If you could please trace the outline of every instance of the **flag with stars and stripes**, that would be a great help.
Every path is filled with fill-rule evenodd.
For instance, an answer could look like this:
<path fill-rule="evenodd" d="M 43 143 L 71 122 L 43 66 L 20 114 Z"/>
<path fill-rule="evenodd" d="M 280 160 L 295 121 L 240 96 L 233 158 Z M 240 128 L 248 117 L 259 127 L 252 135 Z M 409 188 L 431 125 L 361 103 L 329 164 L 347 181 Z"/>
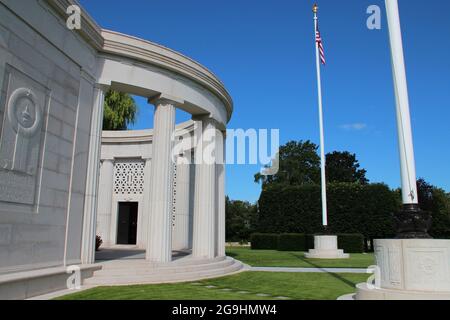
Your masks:
<path fill-rule="evenodd" d="M 324 66 L 326 63 L 324 50 L 322 38 L 318 27 L 317 26 L 316 33 L 316 41 L 318 46 L 320 59 L 321 62 Z"/>

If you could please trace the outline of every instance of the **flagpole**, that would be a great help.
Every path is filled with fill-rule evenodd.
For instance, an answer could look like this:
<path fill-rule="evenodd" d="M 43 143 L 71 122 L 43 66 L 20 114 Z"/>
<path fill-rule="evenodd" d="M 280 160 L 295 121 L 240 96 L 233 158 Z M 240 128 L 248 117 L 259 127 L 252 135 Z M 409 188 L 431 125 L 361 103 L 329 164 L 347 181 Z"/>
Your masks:
<path fill-rule="evenodd" d="M 405 64 L 400 20 L 398 2 L 397 0 L 385 0 L 391 52 L 391 57 L 396 103 L 397 125 L 401 175 L 403 210 L 396 214 L 397 238 L 429 238 L 428 230 L 431 226 L 432 220 L 430 214 L 421 210 L 417 193 L 416 172 L 412 132 L 410 114 L 408 90 Z"/>
<path fill-rule="evenodd" d="M 325 170 L 326 164 L 324 138 L 323 110 L 322 101 L 321 73 L 320 67 L 319 48 L 319 44 L 316 39 L 318 27 L 318 6 L 315 4 L 313 8 L 314 18 L 314 23 L 316 54 L 317 81 L 318 93 L 319 122 L 320 124 L 320 147 L 321 169 L 321 186 L 322 208 L 322 223 L 325 228 L 328 224 L 327 207 L 326 182 L 326 174 Z"/>

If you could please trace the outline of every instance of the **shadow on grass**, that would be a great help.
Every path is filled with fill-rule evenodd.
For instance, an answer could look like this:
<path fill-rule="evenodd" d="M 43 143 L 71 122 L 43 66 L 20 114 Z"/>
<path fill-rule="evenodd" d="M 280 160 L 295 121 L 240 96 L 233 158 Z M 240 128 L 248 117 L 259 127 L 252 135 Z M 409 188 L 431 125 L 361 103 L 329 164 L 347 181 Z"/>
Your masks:
<path fill-rule="evenodd" d="M 305 257 L 303 253 L 291 253 L 289 254 L 296 258 L 312 266 L 313 267 L 318 269 L 332 276 L 338 280 L 354 288 L 358 284 L 344 278 L 337 273 L 331 272 L 326 271 L 326 268 L 324 268 L 314 263 Z"/>
<path fill-rule="evenodd" d="M 226 254 L 228 256 L 234 258 L 238 257 L 240 255 L 237 253 L 227 251 Z"/>

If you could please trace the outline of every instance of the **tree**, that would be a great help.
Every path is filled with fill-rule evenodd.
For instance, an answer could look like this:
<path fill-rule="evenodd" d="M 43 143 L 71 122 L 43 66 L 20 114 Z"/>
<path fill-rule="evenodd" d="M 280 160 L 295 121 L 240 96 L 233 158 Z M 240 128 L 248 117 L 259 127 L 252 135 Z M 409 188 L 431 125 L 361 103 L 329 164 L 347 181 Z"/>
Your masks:
<path fill-rule="evenodd" d="M 336 182 L 359 183 L 366 184 L 370 181 L 366 177 L 366 169 L 359 169 L 360 165 L 357 159 L 356 160 L 356 155 L 346 151 L 342 152 L 335 151 L 326 155 L 326 168 L 327 182 L 331 183 Z"/>
<path fill-rule="evenodd" d="M 418 198 L 420 206 L 422 210 L 430 212 L 432 216 L 432 225 L 429 232 L 433 237 L 440 238 L 450 238 L 450 199 L 447 193 L 443 190 L 432 185 L 425 181 L 426 180 L 422 178 L 417 181 Z"/>
<path fill-rule="evenodd" d="M 262 182 L 263 186 L 263 190 L 268 184 L 295 185 L 316 184 L 320 182 L 320 159 L 317 153 L 318 146 L 310 141 L 291 141 L 280 147 L 279 154 L 279 169 L 278 173 L 272 176 L 264 176 L 259 173 L 255 174 L 255 182 Z"/>
<path fill-rule="evenodd" d="M 130 124 L 134 124 L 137 113 L 137 106 L 133 98 L 128 94 L 112 90 L 110 90 L 105 94 L 104 113 L 103 126 L 103 130 L 126 130 Z"/>
<path fill-rule="evenodd" d="M 256 225 L 257 217 L 257 211 L 256 206 L 251 204 L 247 202 L 237 200 L 235 201 L 229 199 L 229 197 L 226 197 L 226 237 L 227 241 L 249 241 L 251 235 L 254 231 Z"/>

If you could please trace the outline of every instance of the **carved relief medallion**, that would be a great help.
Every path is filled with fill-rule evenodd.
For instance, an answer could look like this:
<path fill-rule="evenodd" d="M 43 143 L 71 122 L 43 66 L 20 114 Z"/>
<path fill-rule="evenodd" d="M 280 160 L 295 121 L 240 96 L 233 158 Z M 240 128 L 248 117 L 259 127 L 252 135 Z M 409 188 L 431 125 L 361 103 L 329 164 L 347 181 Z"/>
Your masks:
<path fill-rule="evenodd" d="M 42 131 L 44 119 L 44 109 L 47 99 L 47 93 L 46 88 L 24 74 L 8 65 L 4 82 L 7 86 L 3 91 L 5 95 L 2 99 L 0 115 L 3 115 L 1 130 L 0 147 L 0 201 L 10 202 L 31 205 L 35 204 L 35 198 L 37 187 L 37 180 L 42 150 L 41 146 L 43 139 Z"/>

